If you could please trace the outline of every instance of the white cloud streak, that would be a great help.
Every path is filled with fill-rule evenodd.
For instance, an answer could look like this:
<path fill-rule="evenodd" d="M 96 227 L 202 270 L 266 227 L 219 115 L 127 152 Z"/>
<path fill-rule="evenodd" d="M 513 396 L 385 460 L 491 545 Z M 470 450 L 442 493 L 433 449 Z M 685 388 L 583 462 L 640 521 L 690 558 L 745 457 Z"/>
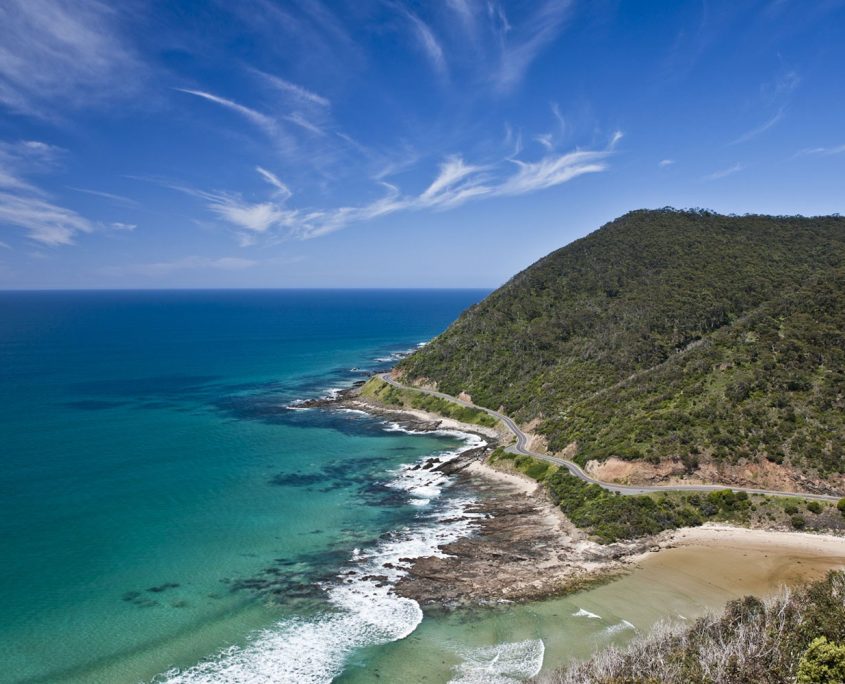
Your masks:
<path fill-rule="evenodd" d="M 68 186 L 68 189 L 81 193 L 102 198 L 107 199 L 117 204 L 129 207 L 134 207 L 138 206 L 138 202 L 127 197 L 120 195 L 103 191 L 95 190 L 91 189 Z"/>
<path fill-rule="evenodd" d="M 446 75 L 448 68 L 443 49 L 430 27 L 416 15 L 410 12 L 406 12 L 407 17 L 411 22 L 419 44 L 425 53 L 435 71 L 442 75 Z"/>
<path fill-rule="evenodd" d="M 714 172 L 704 177 L 705 180 L 718 180 L 735 174 L 745 169 L 745 166 L 741 163 L 738 162 L 731 166 Z"/>
<path fill-rule="evenodd" d="M 553 115 L 557 121 L 559 129 L 560 135 L 565 135 L 567 128 L 566 121 L 560 110 L 558 103 L 551 103 L 551 110 Z"/>
<path fill-rule="evenodd" d="M 780 109 L 775 115 L 759 126 L 748 131 L 729 143 L 730 145 L 734 145 L 743 143 L 753 139 L 764 133 L 778 124 L 784 118 L 784 110 Z"/>
<path fill-rule="evenodd" d="M 213 258 L 193 255 L 173 260 L 123 266 L 110 267 L 103 269 L 103 273 L 113 276 L 140 275 L 150 277 L 160 277 L 177 272 L 214 270 L 221 271 L 238 271 L 251 268 L 260 263 L 253 260 L 235 257 L 227 257 Z"/>
<path fill-rule="evenodd" d="M 48 246 L 59 246 L 73 244 L 75 235 L 79 233 L 91 233 L 94 228 L 92 223 L 72 210 L 56 205 L 45 199 L 31 195 L 21 195 L 0 191 L 0 225 L 9 225 L 24 229 L 30 239 Z"/>
<path fill-rule="evenodd" d="M 302 102 L 326 108 L 331 106 L 330 100 L 325 97 L 296 84 L 271 74 L 261 71 L 255 70 L 265 81 L 276 89 Z"/>
<path fill-rule="evenodd" d="M 293 112 L 295 113 L 286 116 L 285 119 L 306 130 L 318 136 L 325 136 L 326 134 L 324 130 L 298 112 Z"/>
<path fill-rule="evenodd" d="M 501 22 L 500 37 L 501 44 L 500 65 L 494 77 L 496 88 L 501 91 L 510 91 L 520 82 L 530 66 L 544 48 L 553 41 L 560 31 L 567 16 L 571 4 L 570 0 L 546 0 L 537 4 L 537 8 L 524 22 L 514 27 L 508 22 L 503 10 L 499 7 L 495 10 L 491 8 L 491 14 L 495 13 Z"/>
<path fill-rule="evenodd" d="M 505 195 L 519 195 L 537 191 L 565 183 L 581 175 L 606 171 L 607 165 L 604 160 L 612 153 L 609 149 L 599 151 L 577 151 L 562 155 L 550 155 L 533 164 L 512 160 L 518 167 L 518 171 L 497 188 L 496 194 Z"/>
<path fill-rule="evenodd" d="M 16 144 L 0 143 L 0 226 L 8 226 L 24 230 L 29 239 L 47 246 L 60 246 L 73 244 L 76 234 L 93 232 L 95 224 L 72 210 L 54 203 L 47 193 L 22 177 L 21 173 L 43 170 L 49 167 L 63 150 L 37 141 L 24 141 Z"/>
<path fill-rule="evenodd" d="M 615 132 L 606 148 L 594 150 L 577 150 L 563 154 L 550 153 L 535 161 L 524 161 L 511 158 L 492 164 L 470 164 L 458 155 L 449 156 L 440 164 L 437 175 L 420 194 L 403 194 L 396 186 L 382 181 L 383 195 L 368 204 L 324 209 L 299 209 L 286 207 L 291 191 L 273 174 L 259 167 L 260 175 L 281 193 L 276 199 L 258 202 L 245 201 L 240 195 L 202 192 L 175 186 L 169 186 L 205 200 L 212 213 L 234 227 L 240 243 L 246 246 L 255 244 L 258 237 L 284 238 L 309 239 L 331 233 L 347 226 L 400 212 L 428 210 L 440 211 L 454 208 L 473 200 L 488 197 L 523 195 L 561 185 L 582 175 L 602 172 L 608 168 L 608 160 L 622 136 L 621 132 Z"/>
<path fill-rule="evenodd" d="M 276 189 L 276 194 L 280 195 L 285 199 L 289 198 L 292 194 L 287 185 L 283 182 L 273 173 L 257 165 L 256 170 L 263 179 Z"/>
<path fill-rule="evenodd" d="M 129 47 L 129 42 L 121 33 L 119 5 L 93 0 L 4 0 L 0 5 L 0 103 L 13 110 L 42 118 L 56 118 L 56 108 L 51 105 L 59 101 L 63 109 L 100 103 L 136 91 L 145 70 Z"/>
<path fill-rule="evenodd" d="M 447 4 L 459 19 L 466 33 L 474 43 L 477 39 L 478 28 L 477 19 L 477 7 L 472 0 L 447 0 Z"/>
<path fill-rule="evenodd" d="M 828 147 L 804 148 L 797 153 L 797 156 L 831 156 L 845 153 L 845 144 L 836 146 Z"/>
<path fill-rule="evenodd" d="M 188 94 L 213 102 L 238 114 L 245 119 L 262 129 L 269 134 L 274 135 L 277 131 L 277 125 L 275 120 L 271 117 L 229 99 L 218 96 L 208 92 L 190 89 L 176 88 L 174 90 Z"/>
<path fill-rule="evenodd" d="M 485 166 L 468 165 L 459 156 L 452 156 L 440 165 L 438 175 L 425 191 L 419 196 L 418 200 L 421 206 L 433 207 L 442 206 L 454 206 L 474 196 L 488 193 L 489 189 L 482 185 L 484 179 L 481 173 L 485 171 Z"/>

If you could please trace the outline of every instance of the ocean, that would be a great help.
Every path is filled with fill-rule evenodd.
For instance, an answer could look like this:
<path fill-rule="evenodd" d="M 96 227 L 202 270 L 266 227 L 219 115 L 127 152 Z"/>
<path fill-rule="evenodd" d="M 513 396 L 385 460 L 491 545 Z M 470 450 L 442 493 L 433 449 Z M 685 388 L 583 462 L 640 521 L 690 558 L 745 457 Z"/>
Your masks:
<path fill-rule="evenodd" d="M 0 293 L 0 681 L 4 684 L 313 684 L 334 681 L 340 684 L 514 684 L 610 644 L 623 644 L 661 619 L 688 621 L 744 593 L 765 593 L 796 580 L 793 569 L 842 567 L 841 556 L 819 557 L 773 546 L 668 550 L 620 580 L 569 596 L 533 602 L 423 613 L 415 602 L 392 594 L 410 559 L 439 553 L 444 544 L 474 532 L 468 505 L 484 493 L 470 484 L 413 466 L 435 454 L 446 460 L 479 440 L 457 432 L 409 433 L 386 420 L 355 411 L 303 409 L 297 401 L 331 394 L 391 365 L 442 330 L 485 291 L 426 291 L 261 291 Z"/>
<path fill-rule="evenodd" d="M 385 571 L 384 562 L 433 553 L 439 545 L 467 532 L 466 523 L 439 524 L 464 506 L 470 493 L 451 491 L 444 480 L 403 468 L 433 454 L 453 454 L 472 441 L 462 434 L 408 434 L 379 419 L 360 413 L 297 409 L 296 400 L 326 395 L 393 365 L 403 354 L 442 331 L 461 311 L 487 294 L 480 290 L 432 291 L 229 291 L 0 293 L 0 574 L 2 682 L 76 682 L 325 681 L 341 673 L 357 654 L 411 634 L 423 617 L 417 604 L 389 592 L 401 569 Z"/>

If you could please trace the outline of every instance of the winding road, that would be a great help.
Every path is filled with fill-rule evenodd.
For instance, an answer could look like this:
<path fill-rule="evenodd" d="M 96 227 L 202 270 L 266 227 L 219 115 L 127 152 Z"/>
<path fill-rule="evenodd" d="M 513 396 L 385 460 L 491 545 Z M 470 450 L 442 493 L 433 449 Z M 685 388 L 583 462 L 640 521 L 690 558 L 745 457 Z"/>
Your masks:
<path fill-rule="evenodd" d="M 626 495 L 636 495 L 671 491 L 694 492 L 706 492 L 730 489 L 736 492 L 774 496 L 797 498 L 836 502 L 841 497 L 830 495 L 802 493 L 722 485 L 692 485 L 652 486 L 629 486 L 606 482 L 591 477 L 577 464 L 571 460 L 532 451 L 527 448 L 528 437 L 510 417 L 495 411 L 438 391 L 406 385 L 399 382 L 388 373 L 383 373 L 378 376 L 388 384 L 398 389 L 415 391 L 452 402 L 466 407 L 482 411 L 499 421 L 515 436 L 517 442 L 506 448 L 509 452 L 528 456 L 566 468 L 573 475 L 586 482 L 598 485 L 607 490 Z"/>

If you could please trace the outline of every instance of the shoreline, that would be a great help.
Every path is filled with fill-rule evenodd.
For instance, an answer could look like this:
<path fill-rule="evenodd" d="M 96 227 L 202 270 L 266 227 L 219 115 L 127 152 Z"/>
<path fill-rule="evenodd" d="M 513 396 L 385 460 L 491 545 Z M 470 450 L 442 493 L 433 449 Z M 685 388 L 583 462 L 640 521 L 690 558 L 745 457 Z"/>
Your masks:
<path fill-rule="evenodd" d="M 792 550 L 822 557 L 845 557 L 845 536 L 764 528 L 750 528 L 710 522 L 698 527 L 681 528 L 630 541 L 601 544 L 590 539 L 586 533 L 575 527 L 549 498 L 543 486 L 525 475 L 489 465 L 485 460 L 502 439 L 495 429 L 465 423 L 421 410 L 382 406 L 359 397 L 354 386 L 334 398 L 311 401 L 307 406 L 317 408 L 341 408 L 362 411 L 396 423 L 402 429 L 414 432 L 454 431 L 478 435 L 488 443 L 483 447 L 468 448 L 454 459 L 434 467 L 479 494 L 479 500 L 465 511 L 476 523 L 474 533 L 443 546 L 439 555 L 415 559 L 406 575 L 394 586 L 397 595 L 417 601 L 425 611 L 449 611 L 458 608 L 534 601 L 559 597 L 624 576 L 667 550 L 683 548 L 701 550 L 735 548 L 738 554 L 744 549 L 771 549 L 780 552 Z"/>

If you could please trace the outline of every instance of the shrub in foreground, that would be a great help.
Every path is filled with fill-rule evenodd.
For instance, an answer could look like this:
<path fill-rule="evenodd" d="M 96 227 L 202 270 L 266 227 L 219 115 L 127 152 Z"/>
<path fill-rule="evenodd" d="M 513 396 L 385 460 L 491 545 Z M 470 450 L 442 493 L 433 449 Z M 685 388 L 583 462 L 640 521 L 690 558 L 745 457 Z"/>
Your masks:
<path fill-rule="evenodd" d="M 799 662 L 797 676 L 797 684 L 840 684 L 845 681 L 845 645 L 832 643 L 825 637 L 821 636 L 812 641 Z"/>
<path fill-rule="evenodd" d="M 845 682 L 845 572 L 831 572 L 826 578 L 797 590 L 785 590 L 779 595 L 764 601 L 749 597 L 730 602 L 722 614 L 701 618 L 688 628 L 676 624 L 662 623 L 624 648 L 611 647 L 596 654 L 589 660 L 540 676 L 537 681 L 543 684 L 640 684 L 655 682 L 667 684 L 777 684 L 796 681 L 800 684 L 828 684 Z"/>

